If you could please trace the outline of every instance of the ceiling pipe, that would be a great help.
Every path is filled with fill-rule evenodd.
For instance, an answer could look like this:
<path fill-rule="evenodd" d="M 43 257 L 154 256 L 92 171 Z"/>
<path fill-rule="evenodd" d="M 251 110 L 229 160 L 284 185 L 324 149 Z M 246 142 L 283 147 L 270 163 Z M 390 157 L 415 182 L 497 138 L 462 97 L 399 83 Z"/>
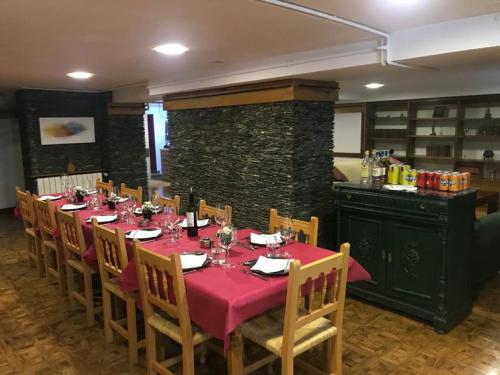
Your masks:
<path fill-rule="evenodd" d="M 377 29 L 354 21 L 311 8 L 296 4 L 291 2 L 280 0 L 255 0 L 257 1 L 279 7 L 294 11 L 322 19 L 338 23 L 379 36 L 383 40 L 383 44 L 376 49 L 380 52 L 382 66 L 383 65 L 387 65 L 411 69 L 436 70 L 435 68 L 415 66 L 411 66 L 406 64 L 396 62 L 392 60 L 391 45 L 391 38 L 389 33 Z"/>

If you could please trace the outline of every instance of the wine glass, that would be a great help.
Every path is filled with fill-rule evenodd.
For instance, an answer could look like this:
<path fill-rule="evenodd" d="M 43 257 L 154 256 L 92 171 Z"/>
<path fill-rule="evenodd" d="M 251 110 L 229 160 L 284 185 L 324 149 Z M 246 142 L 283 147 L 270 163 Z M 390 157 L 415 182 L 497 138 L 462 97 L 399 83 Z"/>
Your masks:
<path fill-rule="evenodd" d="M 158 190 L 159 189 L 154 189 L 152 193 L 151 200 L 152 203 L 154 207 L 154 210 L 156 210 L 159 208 L 160 204 L 160 194 Z"/>
<path fill-rule="evenodd" d="M 291 218 L 289 217 L 284 217 L 282 221 L 282 225 L 280 227 L 280 233 L 285 242 L 285 246 L 289 244 L 290 240 L 295 237 L 295 233 L 293 227 L 293 222 Z M 285 257 L 289 257 L 290 255 L 287 250 L 285 250 L 282 255 Z"/>
<path fill-rule="evenodd" d="M 278 258 L 280 255 L 280 244 L 275 237 L 274 239 L 269 239 L 266 241 L 267 257 L 270 258 Z"/>
<path fill-rule="evenodd" d="M 134 224 L 135 222 L 134 217 L 135 211 L 137 204 L 134 198 L 135 197 L 129 196 L 127 202 L 128 219 L 127 222 L 129 224 Z"/>

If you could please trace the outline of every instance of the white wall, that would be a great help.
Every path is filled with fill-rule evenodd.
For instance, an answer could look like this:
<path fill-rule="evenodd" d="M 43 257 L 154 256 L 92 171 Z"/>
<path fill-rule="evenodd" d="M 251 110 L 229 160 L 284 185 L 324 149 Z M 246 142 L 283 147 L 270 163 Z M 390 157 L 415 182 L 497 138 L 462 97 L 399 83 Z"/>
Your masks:
<path fill-rule="evenodd" d="M 24 189 L 24 183 L 22 157 L 19 130 L 18 119 L 0 119 L 0 209 L 4 208 L 8 208 L 16 206 L 16 201 L 15 186 L 17 185 Z"/>

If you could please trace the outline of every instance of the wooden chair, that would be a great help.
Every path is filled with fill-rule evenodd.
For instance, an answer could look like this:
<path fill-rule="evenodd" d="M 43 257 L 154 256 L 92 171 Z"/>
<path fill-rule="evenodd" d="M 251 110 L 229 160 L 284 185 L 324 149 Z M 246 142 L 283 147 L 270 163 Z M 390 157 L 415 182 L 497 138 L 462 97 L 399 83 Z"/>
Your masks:
<path fill-rule="evenodd" d="M 294 367 L 294 358 L 323 342 L 326 353 L 326 374 L 342 375 L 342 328 L 348 268 L 349 251 L 350 247 L 348 243 L 343 243 L 340 249 L 340 253 L 321 259 L 306 265 L 301 266 L 299 261 L 295 261 L 290 265 L 290 269 L 285 309 L 277 309 L 250 320 L 242 324 L 241 329 L 242 336 L 260 345 L 272 353 L 266 357 L 246 367 L 244 373 L 253 371 L 277 358 L 281 358 L 281 375 L 293 375 Z M 297 358 L 297 365 L 304 368 L 308 374 L 317 374 L 324 373 L 303 360 Z M 327 276 L 335 269 L 335 279 L 327 283 Z M 306 291 L 304 299 L 300 297 Z M 320 283 L 316 284 L 313 280 Z"/>
<path fill-rule="evenodd" d="M 139 241 L 134 240 L 134 251 L 145 322 L 146 332 L 147 364 L 148 374 L 175 374 L 167 368 L 181 361 L 184 375 L 191 375 L 195 373 L 194 360 L 195 346 L 199 347 L 195 351 L 202 350 L 202 346 L 198 346 L 210 339 L 208 334 L 191 324 L 181 263 L 179 255 L 175 253 L 168 257 L 159 255 L 142 248 Z M 168 336 L 182 346 L 182 355 L 163 360 L 158 359 L 156 337 L 157 333 Z"/>
<path fill-rule="evenodd" d="M 175 209 L 177 213 L 179 213 L 180 207 L 180 196 L 178 195 L 176 195 L 172 198 L 168 198 L 160 196 L 160 205 L 163 207 L 171 207 Z"/>
<path fill-rule="evenodd" d="M 292 219 L 292 226 L 293 230 L 299 238 L 303 238 L 306 240 L 304 242 L 313 246 L 317 246 L 317 241 L 319 221 L 318 217 L 312 216 L 311 217 L 309 222 L 295 219 Z M 280 229 L 285 223 L 285 218 L 278 215 L 277 209 L 271 208 L 270 210 L 269 229 L 269 233 L 273 233 Z"/>
<path fill-rule="evenodd" d="M 118 278 L 128 264 L 128 261 L 123 232 L 119 227 L 112 231 L 98 225 L 97 219 L 93 218 L 92 224 L 94 239 L 94 245 L 96 250 L 102 287 L 104 326 L 105 338 L 107 342 L 113 342 L 113 331 L 115 331 L 128 341 L 129 361 L 132 365 L 138 362 L 138 349 L 145 346 L 145 340 L 138 341 L 137 335 L 136 314 L 136 298 L 134 294 L 130 294 L 121 290 L 118 284 Z M 112 309 L 113 305 L 113 296 L 122 300 L 126 306 L 126 318 L 121 318 L 113 315 Z M 115 315 L 118 315 L 117 302 L 115 299 Z"/>
<path fill-rule="evenodd" d="M 142 205 L 143 190 L 140 186 L 136 189 L 129 188 L 123 183 L 122 182 L 120 189 L 120 195 L 123 197 L 128 196 L 132 196 L 136 199 L 137 205 Z"/>
<path fill-rule="evenodd" d="M 207 205 L 205 200 L 200 200 L 199 205 L 199 209 L 198 218 L 201 219 L 208 218 L 212 219 L 216 216 L 225 216 L 227 224 L 231 224 L 232 220 L 232 207 L 228 205 L 224 205 L 224 209 L 219 209 L 215 207 L 209 206 Z"/>
<path fill-rule="evenodd" d="M 100 189 L 108 193 L 114 192 L 113 191 L 113 184 L 112 180 L 110 180 L 107 182 L 102 182 L 98 177 L 96 180 L 96 190 L 99 191 Z"/>
<path fill-rule="evenodd" d="M 94 303 L 93 292 L 92 275 L 96 273 L 83 260 L 83 255 L 87 248 L 78 212 L 68 213 L 64 212 L 59 209 L 56 214 L 60 229 L 62 246 L 64 253 L 66 270 L 68 293 L 72 307 L 74 307 L 75 302 L 79 303 L 84 306 L 86 310 L 87 322 L 89 327 L 95 325 L 95 315 L 96 309 Z M 74 271 L 77 271 L 79 276 L 83 277 L 83 289 L 81 293 L 75 284 L 75 275 Z"/>
<path fill-rule="evenodd" d="M 33 203 L 33 198 L 29 191 L 24 192 L 20 190 L 20 188 L 16 186 L 16 192 L 19 210 L 23 221 L 27 243 L 28 253 L 31 265 L 37 268 L 39 276 L 43 277 L 45 270 L 43 255 L 43 251 L 41 245 L 41 237 L 37 227 L 37 219 Z"/>
<path fill-rule="evenodd" d="M 42 240 L 42 247 L 44 254 L 45 271 L 46 277 L 50 282 L 52 276 L 57 282 L 62 293 L 64 293 L 66 289 L 66 284 L 65 273 L 63 265 L 63 253 L 60 240 L 57 237 L 58 228 L 54 212 L 51 201 L 40 201 L 36 199 L 33 201 Z"/>

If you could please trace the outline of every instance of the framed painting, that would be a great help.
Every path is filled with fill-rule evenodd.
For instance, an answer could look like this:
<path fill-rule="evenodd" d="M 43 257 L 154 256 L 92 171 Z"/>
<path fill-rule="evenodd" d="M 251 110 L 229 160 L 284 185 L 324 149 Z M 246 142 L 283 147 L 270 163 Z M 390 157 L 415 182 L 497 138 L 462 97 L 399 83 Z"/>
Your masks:
<path fill-rule="evenodd" d="M 39 117 L 40 126 L 41 144 L 44 145 L 64 144 L 81 143 L 95 143 L 94 117 Z"/>

